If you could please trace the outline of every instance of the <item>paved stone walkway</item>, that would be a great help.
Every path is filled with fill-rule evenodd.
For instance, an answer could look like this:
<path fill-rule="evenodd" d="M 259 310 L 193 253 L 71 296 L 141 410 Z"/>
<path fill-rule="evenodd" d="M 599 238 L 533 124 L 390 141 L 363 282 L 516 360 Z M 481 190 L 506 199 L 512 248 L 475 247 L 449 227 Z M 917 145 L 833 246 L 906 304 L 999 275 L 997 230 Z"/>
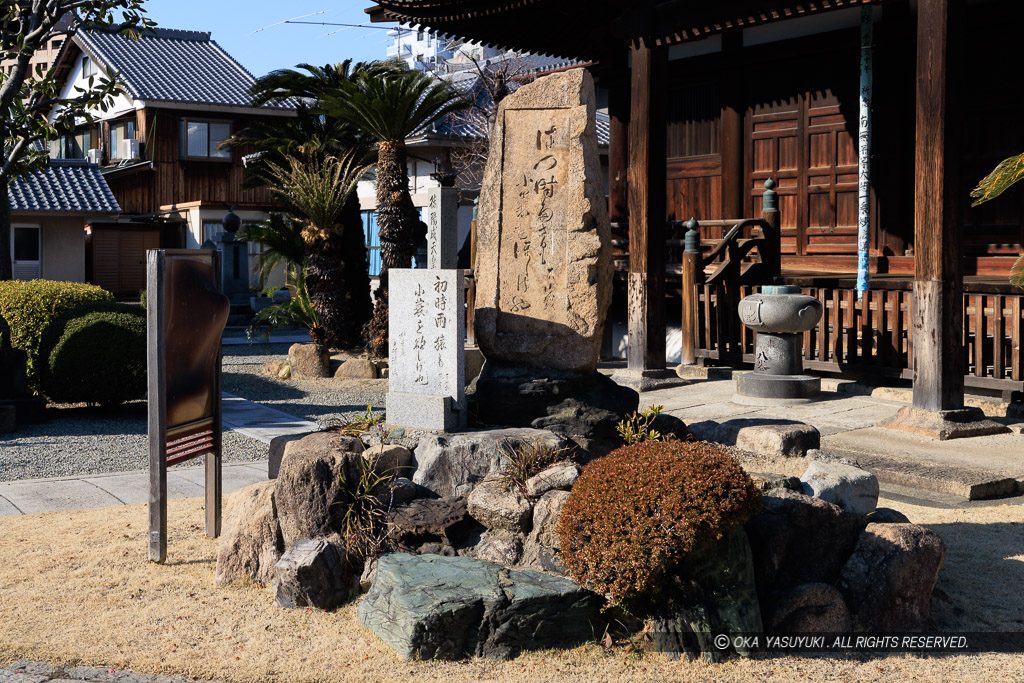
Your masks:
<path fill-rule="evenodd" d="M 315 423 L 298 418 L 283 412 L 224 392 L 222 396 L 223 427 L 232 429 L 252 438 L 268 444 L 275 436 L 300 434 L 319 430 L 319 426 Z"/>
<path fill-rule="evenodd" d="M 0 517 L 141 503 L 148 502 L 149 488 L 148 471 L 143 471 L 16 481 L 0 483 Z M 316 424 L 229 394 L 223 394 L 223 425 L 267 444 L 276 436 L 305 433 L 319 429 Z M 205 475 L 199 459 L 193 464 L 168 469 L 168 494 L 171 499 L 203 496 Z M 224 493 L 228 494 L 253 483 L 267 480 L 268 462 L 263 460 L 254 462 L 225 464 L 223 468 Z"/>
<path fill-rule="evenodd" d="M 0 517 L 145 503 L 149 500 L 149 480 L 147 470 L 133 472 L 26 480 L 0 483 Z M 204 495 L 204 470 L 199 459 L 195 465 L 168 468 L 168 494 L 170 499 L 200 497 Z M 226 464 L 222 468 L 224 495 L 268 478 L 268 461 Z"/>
<path fill-rule="evenodd" d="M 284 333 L 280 334 L 272 334 L 269 341 L 261 338 L 251 341 L 244 335 L 240 336 L 226 334 L 222 339 L 222 345 L 254 345 L 271 343 L 273 344 L 290 343 L 305 343 L 310 341 L 310 337 L 308 333 Z"/>
<path fill-rule="evenodd" d="M 722 436 L 744 426 L 790 422 L 801 422 L 814 426 L 821 433 L 821 449 L 831 454 L 852 458 L 877 475 L 881 482 L 973 499 L 1011 495 L 1024 493 L 1024 439 L 1021 435 L 1022 418 L 1007 416 L 1007 405 L 973 399 L 972 403 L 983 408 L 988 416 L 1009 426 L 1012 433 L 942 441 L 877 426 L 908 404 L 910 392 L 896 389 L 869 389 L 850 381 L 825 379 L 820 400 L 800 405 L 769 407 L 746 406 L 730 402 L 736 389 L 732 379 L 695 381 L 685 386 L 644 393 L 641 397 L 641 405 L 662 404 L 667 412 L 682 419 L 698 437 L 723 441 Z"/>
<path fill-rule="evenodd" d="M 139 674 L 126 671 L 91 667 L 56 667 L 44 662 L 36 662 L 22 660 L 13 663 L 0 671 L 0 683 L 42 683 L 48 681 L 54 683 L 86 682 L 91 683 L 187 683 L 187 679 L 155 675 Z"/>

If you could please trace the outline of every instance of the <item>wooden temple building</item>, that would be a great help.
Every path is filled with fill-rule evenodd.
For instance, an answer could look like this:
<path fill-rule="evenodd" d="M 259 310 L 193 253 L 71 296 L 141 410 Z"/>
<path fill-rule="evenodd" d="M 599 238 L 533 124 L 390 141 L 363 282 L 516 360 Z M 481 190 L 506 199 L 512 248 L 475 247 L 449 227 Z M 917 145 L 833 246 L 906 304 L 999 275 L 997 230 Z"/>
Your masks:
<path fill-rule="evenodd" d="M 816 370 L 914 379 L 916 408 L 934 412 L 962 408 L 965 385 L 1017 399 L 1024 388 L 1022 294 L 1007 283 L 1007 273 L 1024 246 L 1024 188 L 1018 187 L 982 207 L 971 208 L 969 192 L 1000 160 L 1024 151 L 1024 127 L 1019 124 L 1021 80 L 1014 52 L 1024 7 L 1018 0 L 391 0 L 380 0 L 367 11 L 374 21 L 397 21 L 492 45 L 583 60 L 593 72 L 611 115 L 609 202 L 628 291 L 630 370 L 657 372 L 665 367 L 665 316 L 670 294 L 692 300 L 681 325 L 695 340 L 697 362 L 751 361 L 754 342 L 736 318 L 735 301 L 760 283 L 733 269 L 733 277 L 710 281 L 705 273 L 693 286 L 682 281 L 680 221 L 696 217 L 705 254 L 717 249 L 725 231 L 744 217 L 761 217 L 765 180 L 777 183 L 777 270 L 768 280 L 799 285 L 826 304 L 821 325 L 805 334 L 805 367 Z M 869 286 L 861 298 L 855 290 L 859 221 L 867 223 Z M 871 145 L 869 191 L 859 203 L 859 136 L 869 126 Z M 865 69 L 870 77 L 870 117 L 862 122 L 860 96 Z"/>

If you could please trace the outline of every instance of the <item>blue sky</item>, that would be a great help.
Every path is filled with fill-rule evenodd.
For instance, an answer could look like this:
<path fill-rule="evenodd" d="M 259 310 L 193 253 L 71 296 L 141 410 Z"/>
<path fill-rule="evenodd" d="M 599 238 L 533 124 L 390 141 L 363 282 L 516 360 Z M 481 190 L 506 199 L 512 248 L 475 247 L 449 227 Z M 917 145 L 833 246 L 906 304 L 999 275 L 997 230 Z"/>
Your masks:
<path fill-rule="evenodd" d="M 303 62 L 319 65 L 337 62 L 347 58 L 359 60 L 385 59 L 387 46 L 386 31 L 378 29 L 329 26 L 288 24 L 275 26 L 254 34 L 256 30 L 297 16 L 322 11 L 326 13 L 301 19 L 312 22 L 370 23 L 363 10 L 373 4 L 372 0 L 200 0 L 146 0 L 145 5 L 150 17 L 162 27 L 193 30 L 211 31 L 214 39 L 257 77 L 275 69 L 290 67 Z M 323 35 L 333 31 L 340 31 L 328 36 Z"/>

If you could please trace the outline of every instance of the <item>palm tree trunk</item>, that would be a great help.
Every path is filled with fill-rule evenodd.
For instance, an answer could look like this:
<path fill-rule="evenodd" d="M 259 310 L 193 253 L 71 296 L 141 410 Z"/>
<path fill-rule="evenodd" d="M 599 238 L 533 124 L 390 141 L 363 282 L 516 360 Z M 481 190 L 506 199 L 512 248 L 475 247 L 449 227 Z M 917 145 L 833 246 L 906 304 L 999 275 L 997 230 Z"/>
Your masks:
<path fill-rule="evenodd" d="M 410 194 L 404 141 L 386 141 L 379 144 L 376 182 L 377 212 L 381 250 L 382 265 L 373 316 L 362 332 L 372 357 L 382 358 L 388 356 L 388 268 L 410 268 L 412 264 L 414 229 L 418 216 Z"/>
<path fill-rule="evenodd" d="M 409 190 L 409 180 L 406 165 L 406 152 L 404 142 L 387 141 L 379 143 L 376 188 L 378 221 L 382 262 L 382 284 L 384 280 L 383 273 L 390 268 L 410 268 L 413 250 L 412 241 L 416 213 Z"/>

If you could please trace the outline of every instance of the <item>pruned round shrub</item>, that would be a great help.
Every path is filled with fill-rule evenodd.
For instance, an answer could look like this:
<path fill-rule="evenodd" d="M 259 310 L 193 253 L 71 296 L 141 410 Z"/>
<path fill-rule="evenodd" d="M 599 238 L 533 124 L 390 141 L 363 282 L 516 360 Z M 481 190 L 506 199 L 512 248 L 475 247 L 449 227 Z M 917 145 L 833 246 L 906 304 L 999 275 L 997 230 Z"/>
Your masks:
<path fill-rule="evenodd" d="M 700 549 L 732 533 L 761 508 L 761 497 L 753 482 L 736 461 L 723 450 L 707 442 L 645 441 L 622 447 L 586 466 L 567 500 L 558 525 L 563 560 L 572 577 L 581 584 L 609 597 L 612 603 L 634 606 L 657 597 L 658 584 L 687 553 Z"/>
<path fill-rule="evenodd" d="M 43 332 L 58 315 L 85 303 L 100 301 L 113 301 L 113 295 L 99 287 L 87 284 L 41 280 L 23 281 L 0 281 L 0 315 L 9 323 L 11 330 L 11 346 L 27 351 L 28 357 L 28 382 L 33 389 L 39 389 L 39 375 L 37 366 L 38 350 Z"/>
<path fill-rule="evenodd" d="M 107 302 L 98 302 L 79 306 L 56 317 L 44 332 L 39 349 L 40 378 L 43 392 L 51 401 L 65 403 L 117 404 L 140 398 L 145 394 L 147 381 L 146 352 L 146 315 L 144 309 L 136 305 Z"/>

